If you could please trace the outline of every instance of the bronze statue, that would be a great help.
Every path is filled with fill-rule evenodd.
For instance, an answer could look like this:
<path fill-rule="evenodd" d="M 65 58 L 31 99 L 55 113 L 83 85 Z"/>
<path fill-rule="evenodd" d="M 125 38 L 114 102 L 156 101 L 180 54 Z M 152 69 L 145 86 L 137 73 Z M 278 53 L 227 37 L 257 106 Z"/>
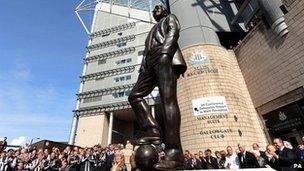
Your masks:
<path fill-rule="evenodd" d="M 166 148 L 165 151 L 166 154 L 165 159 L 154 165 L 155 169 L 173 169 L 182 165 L 182 150 L 180 138 L 180 111 L 178 105 L 176 93 L 177 81 L 178 77 L 186 71 L 187 67 L 178 44 L 180 26 L 176 16 L 167 12 L 166 8 L 160 5 L 156 5 L 153 11 L 153 17 L 157 22 L 150 31 L 146 39 L 145 44 L 144 57 L 141 65 L 139 77 L 128 98 L 136 117 L 137 121 L 141 127 L 143 134 L 136 142 L 139 145 L 153 144 L 157 145 L 163 142 Z M 154 119 L 149 111 L 149 107 L 144 98 L 146 96 L 151 93 L 155 86 L 158 86 L 162 105 L 164 113 L 163 114 L 164 128 L 161 129 L 159 123 Z"/>

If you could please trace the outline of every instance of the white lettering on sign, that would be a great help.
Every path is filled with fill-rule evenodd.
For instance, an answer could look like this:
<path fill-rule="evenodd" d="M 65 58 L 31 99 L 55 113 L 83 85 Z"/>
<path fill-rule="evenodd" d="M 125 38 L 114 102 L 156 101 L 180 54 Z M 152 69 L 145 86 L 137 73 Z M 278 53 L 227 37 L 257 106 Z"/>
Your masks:
<path fill-rule="evenodd" d="M 209 96 L 211 97 L 206 97 L 192 100 L 193 112 L 195 116 L 208 114 L 219 113 L 229 113 L 225 97 L 223 96 Z"/>

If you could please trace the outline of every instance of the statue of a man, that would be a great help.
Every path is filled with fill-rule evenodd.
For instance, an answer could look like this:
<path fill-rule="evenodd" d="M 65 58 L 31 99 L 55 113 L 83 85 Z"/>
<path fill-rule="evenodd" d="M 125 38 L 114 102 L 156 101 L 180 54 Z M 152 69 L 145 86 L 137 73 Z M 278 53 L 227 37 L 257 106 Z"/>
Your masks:
<path fill-rule="evenodd" d="M 182 150 L 180 138 L 180 112 L 177 100 L 176 92 L 177 84 L 177 78 L 186 71 L 187 67 L 179 47 L 178 42 L 180 27 L 179 23 L 175 15 L 169 14 L 164 6 L 156 5 L 153 11 L 153 17 L 157 22 L 150 31 L 146 39 L 145 44 L 144 56 L 142 62 L 138 79 L 129 96 L 129 101 L 135 114 L 138 123 L 143 133 L 137 141 L 137 145 L 152 144 L 159 144 L 163 142 L 166 148 L 165 151 L 166 155 L 164 160 L 156 164 L 154 168 L 161 169 L 165 169 L 176 168 L 182 165 Z M 144 98 L 146 96 L 158 85 L 162 107 L 164 112 L 162 117 L 164 126 L 161 130 L 159 123 L 154 119 L 149 111 L 149 107 Z"/>

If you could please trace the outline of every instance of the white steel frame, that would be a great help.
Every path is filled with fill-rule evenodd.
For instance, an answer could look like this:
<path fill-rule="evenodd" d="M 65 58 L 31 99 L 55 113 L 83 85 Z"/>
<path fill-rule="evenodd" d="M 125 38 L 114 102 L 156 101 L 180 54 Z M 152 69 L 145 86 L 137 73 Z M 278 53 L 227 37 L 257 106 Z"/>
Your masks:
<path fill-rule="evenodd" d="M 75 11 L 76 15 L 81 23 L 83 27 L 88 35 L 90 34 L 90 32 L 88 28 L 85 24 L 79 13 L 79 12 L 84 11 L 91 11 L 96 10 L 96 5 L 103 0 L 95 0 L 92 2 L 90 2 L 86 3 L 84 2 L 88 0 L 82 0 L 80 4 L 76 7 Z"/>
<path fill-rule="evenodd" d="M 128 5 L 129 11 L 128 15 L 124 15 L 112 12 L 112 5 L 114 4 L 115 0 L 110 0 L 110 12 L 104 11 L 99 8 L 96 8 L 96 5 L 101 4 L 103 0 L 94 0 L 91 2 L 86 2 L 89 0 L 82 0 L 80 4 L 76 7 L 75 12 L 80 22 L 88 35 L 92 34 L 91 33 L 91 32 L 85 23 L 83 19 L 80 14 L 80 12 L 87 11 L 96 11 L 100 10 L 104 12 L 119 16 L 128 18 L 133 19 L 144 22 L 152 23 L 153 21 L 151 13 L 153 6 L 152 8 L 152 4 L 153 0 L 145 0 L 149 2 L 149 9 L 150 17 L 149 21 L 144 20 L 137 18 L 131 17 L 130 14 L 130 9 L 131 9 L 133 5 L 130 3 L 133 1 L 129 0 L 128 1 Z M 134 3 L 134 4 L 142 2 L 144 0 L 136 0 L 132 2 Z M 158 0 L 161 2 L 165 5 L 165 1 L 163 0 Z"/>

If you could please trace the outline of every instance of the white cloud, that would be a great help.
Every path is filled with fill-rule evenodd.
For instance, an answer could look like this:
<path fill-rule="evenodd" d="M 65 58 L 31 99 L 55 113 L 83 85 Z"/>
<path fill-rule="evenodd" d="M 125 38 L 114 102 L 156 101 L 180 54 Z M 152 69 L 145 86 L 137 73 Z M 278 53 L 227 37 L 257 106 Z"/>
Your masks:
<path fill-rule="evenodd" d="M 21 136 L 17 138 L 16 138 L 11 141 L 10 145 L 16 145 L 21 146 L 25 145 L 26 141 L 26 137 L 25 136 Z"/>
<path fill-rule="evenodd" d="M 31 79 L 32 75 L 32 74 L 29 68 L 23 67 L 25 68 L 18 68 L 12 73 L 16 80 L 17 79 L 24 81 L 27 81 Z"/>
<path fill-rule="evenodd" d="M 13 67 L 6 71 L 5 72 L 5 73 L 0 74 L 0 80 L 11 82 L 16 82 L 14 81 L 21 82 L 28 81 L 32 80 L 33 76 L 32 72 L 28 65 L 22 60 L 17 60 L 13 62 Z"/>

